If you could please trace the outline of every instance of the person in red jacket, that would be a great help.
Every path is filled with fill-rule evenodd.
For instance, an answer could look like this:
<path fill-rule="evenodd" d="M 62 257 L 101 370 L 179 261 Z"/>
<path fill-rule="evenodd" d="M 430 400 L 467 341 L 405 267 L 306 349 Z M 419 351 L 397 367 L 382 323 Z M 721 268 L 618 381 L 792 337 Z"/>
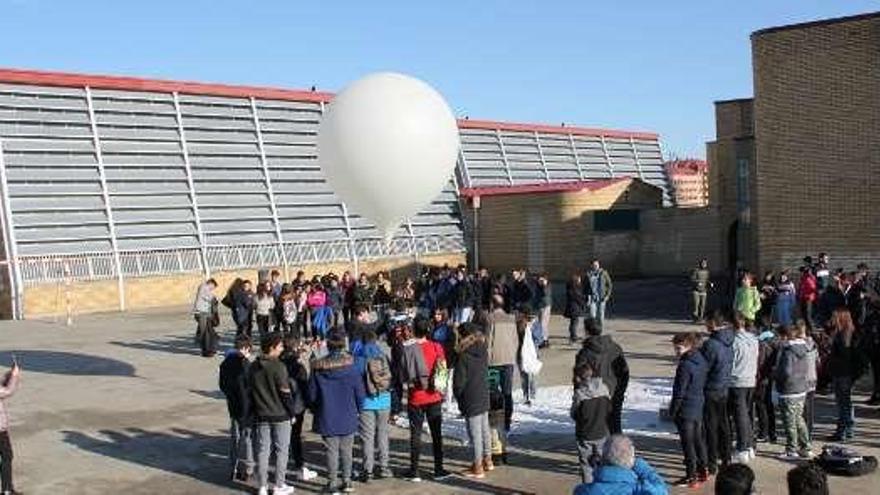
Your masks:
<path fill-rule="evenodd" d="M 434 462 L 434 480 L 444 479 L 451 474 L 443 468 L 442 421 L 442 404 L 443 398 L 442 389 L 434 385 L 436 369 L 441 362 L 445 364 L 445 356 L 442 346 L 429 340 L 430 324 L 427 319 L 419 318 L 413 324 L 413 337 L 403 344 L 403 367 L 408 389 L 408 413 L 410 424 L 410 471 L 406 478 L 414 482 L 420 482 L 419 467 L 423 426 L 426 420 L 430 429 Z"/>
<path fill-rule="evenodd" d="M 813 328 L 813 311 L 818 295 L 818 286 L 816 277 L 809 266 L 803 266 L 801 272 L 800 285 L 798 291 L 800 303 L 801 317 L 806 321 L 809 331 L 812 332 Z"/>

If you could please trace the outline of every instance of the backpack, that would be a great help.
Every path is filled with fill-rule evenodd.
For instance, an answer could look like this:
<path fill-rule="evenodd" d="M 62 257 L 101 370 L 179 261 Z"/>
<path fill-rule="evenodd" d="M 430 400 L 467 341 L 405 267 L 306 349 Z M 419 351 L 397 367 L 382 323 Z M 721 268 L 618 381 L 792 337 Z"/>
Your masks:
<path fill-rule="evenodd" d="M 838 445 L 825 445 L 821 453 L 816 460 L 817 464 L 827 473 L 833 475 L 853 477 L 865 475 L 875 471 L 878 463 L 876 457 L 870 456 L 862 456 L 852 449 Z"/>
<path fill-rule="evenodd" d="M 366 362 L 366 387 L 368 395 L 373 396 L 377 395 L 390 389 L 392 377 L 390 367 L 387 359 L 382 355 L 377 357 L 369 358 Z"/>
<path fill-rule="evenodd" d="M 496 369 L 489 369 L 488 376 L 490 411 L 504 411 L 505 400 L 501 386 L 501 380 L 500 371 Z"/>
<path fill-rule="evenodd" d="M 438 358 L 435 363 L 434 367 L 431 374 L 430 383 L 430 387 L 433 391 L 445 394 L 449 384 L 449 370 L 445 359 L 441 358 Z"/>

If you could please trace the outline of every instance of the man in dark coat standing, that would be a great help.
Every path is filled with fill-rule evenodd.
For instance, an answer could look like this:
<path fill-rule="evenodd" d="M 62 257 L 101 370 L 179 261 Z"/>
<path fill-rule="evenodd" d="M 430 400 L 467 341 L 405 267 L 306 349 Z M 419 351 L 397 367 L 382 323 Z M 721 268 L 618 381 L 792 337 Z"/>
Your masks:
<path fill-rule="evenodd" d="M 708 364 L 708 371 L 705 389 L 704 424 L 707 435 L 708 459 L 708 472 L 713 475 L 717 472 L 719 460 L 722 466 L 730 462 L 731 436 L 727 403 L 729 389 L 732 379 L 733 350 L 734 332 L 726 323 L 720 313 L 716 312 L 706 325 L 710 337 L 702 344 L 701 351 Z"/>
<path fill-rule="evenodd" d="M 602 328 L 597 325 L 595 320 L 588 318 L 585 323 L 588 336 L 576 357 L 576 366 L 581 364 L 591 359 L 597 363 L 599 375 L 611 393 L 612 413 L 610 417 L 609 430 L 611 434 L 620 434 L 622 430 L 622 408 L 629 379 L 629 372 L 628 365 L 620 345 L 615 342 L 610 335 L 602 335 Z"/>

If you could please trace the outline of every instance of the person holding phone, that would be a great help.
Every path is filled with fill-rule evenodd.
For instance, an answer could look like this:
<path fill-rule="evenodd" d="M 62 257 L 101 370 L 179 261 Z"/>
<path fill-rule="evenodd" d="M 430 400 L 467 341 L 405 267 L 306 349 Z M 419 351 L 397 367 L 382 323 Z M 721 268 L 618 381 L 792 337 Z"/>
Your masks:
<path fill-rule="evenodd" d="M 0 493 L 7 494 L 13 494 L 18 493 L 13 489 L 12 472 L 12 464 L 13 456 L 12 447 L 9 434 L 9 419 L 6 407 L 5 401 L 15 393 L 18 387 L 21 369 L 14 356 L 11 370 L 7 372 L 0 383 L 0 485 Z"/>

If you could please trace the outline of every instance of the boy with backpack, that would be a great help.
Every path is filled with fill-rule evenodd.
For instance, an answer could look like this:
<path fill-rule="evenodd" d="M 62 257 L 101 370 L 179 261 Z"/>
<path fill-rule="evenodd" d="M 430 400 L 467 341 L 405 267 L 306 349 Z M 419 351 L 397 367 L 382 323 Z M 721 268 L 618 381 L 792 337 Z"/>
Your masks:
<path fill-rule="evenodd" d="M 464 472 L 465 476 L 480 479 L 485 478 L 485 472 L 495 470 L 491 456 L 492 452 L 488 412 L 489 408 L 488 363 L 488 351 L 485 338 L 476 325 L 465 322 L 459 329 L 461 338 L 458 348 L 459 355 L 453 375 L 453 391 L 461 413 L 464 418 L 470 443 L 473 447 L 473 462 L 470 468 Z"/>
<path fill-rule="evenodd" d="M 430 429 L 434 462 L 434 480 L 444 479 L 450 475 L 443 467 L 442 424 L 442 392 L 445 388 L 448 377 L 443 349 L 440 345 L 427 339 L 430 329 L 428 321 L 419 317 L 414 323 L 413 330 L 414 338 L 404 343 L 402 364 L 403 368 L 404 382 L 408 387 L 408 414 L 410 422 L 410 471 L 407 477 L 411 482 L 421 482 L 419 467 L 423 426 L 426 420 Z"/>
<path fill-rule="evenodd" d="M 359 434 L 362 444 L 362 472 L 360 481 L 367 483 L 374 477 L 381 479 L 394 476 L 389 467 L 389 424 L 391 405 L 391 387 L 390 350 L 387 345 L 377 339 L 375 332 L 368 330 L 361 336 L 361 345 L 353 346 L 354 350 L 355 365 L 363 377 L 366 393 L 363 402 L 359 420 Z M 378 449 L 379 471 L 375 472 L 375 449 Z"/>
<path fill-rule="evenodd" d="M 358 429 L 359 418 L 366 394 L 362 374 L 354 367 L 354 359 L 346 350 L 346 336 L 344 331 L 338 329 L 330 332 L 327 339 L 328 354 L 324 357 L 313 361 L 311 366 L 312 372 L 309 383 L 309 397 L 315 412 L 314 418 L 317 423 L 317 431 L 322 437 L 326 450 L 328 477 L 327 492 L 334 493 L 340 491 L 348 494 L 354 491 L 352 484 L 352 456 L 354 436 Z M 339 487 L 337 477 L 340 461 L 342 466 L 342 485 Z"/>
<path fill-rule="evenodd" d="M 291 392 L 293 417 L 292 422 L 290 445 L 290 452 L 292 456 L 295 476 L 302 481 L 309 481 L 317 477 L 317 473 L 306 466 L 304 460 L 304 450 L 302 434 L 305 412 L 308 405 L 308 389 L 309 375 L 308 370 L 304 363 L 308 362 L 311 349 L 300 340 L 291 334 L 286 334 L 284 338 L 284 345 L 285 349 L 280 358 L 288 372 Z"/>
<path fill-rule="evenodd" d="M 607 387 L 598 373 L 598 364 L 593 358 L 588 358 L 576 365 L 573 374 L 573 382 L 574 390 L 570 414 L 575 423 L 579 464 L 581 471 L 582 483 L 589 484 L 593 482 L 593 468 L 597 466 L 600 453 L 606 439 L 609 435 L 609 420 L 612 412 L 611 395 Z"/>
<path fill-rule="evenodd" d="M 227 352 L 224 360 L 221 364 L 219 370 L 219 386 L 226 398 L 228 412 L 230 419 L 230 444 L 229 457 L 232 479 L 247 483 L 253 477 L 255 465 L 252 438 L 252 422 L 250 398 L 247 377 L 252 346 L 250 339 L 245 335 L 240 335 L 235 338 L 234 348 Z"/>

